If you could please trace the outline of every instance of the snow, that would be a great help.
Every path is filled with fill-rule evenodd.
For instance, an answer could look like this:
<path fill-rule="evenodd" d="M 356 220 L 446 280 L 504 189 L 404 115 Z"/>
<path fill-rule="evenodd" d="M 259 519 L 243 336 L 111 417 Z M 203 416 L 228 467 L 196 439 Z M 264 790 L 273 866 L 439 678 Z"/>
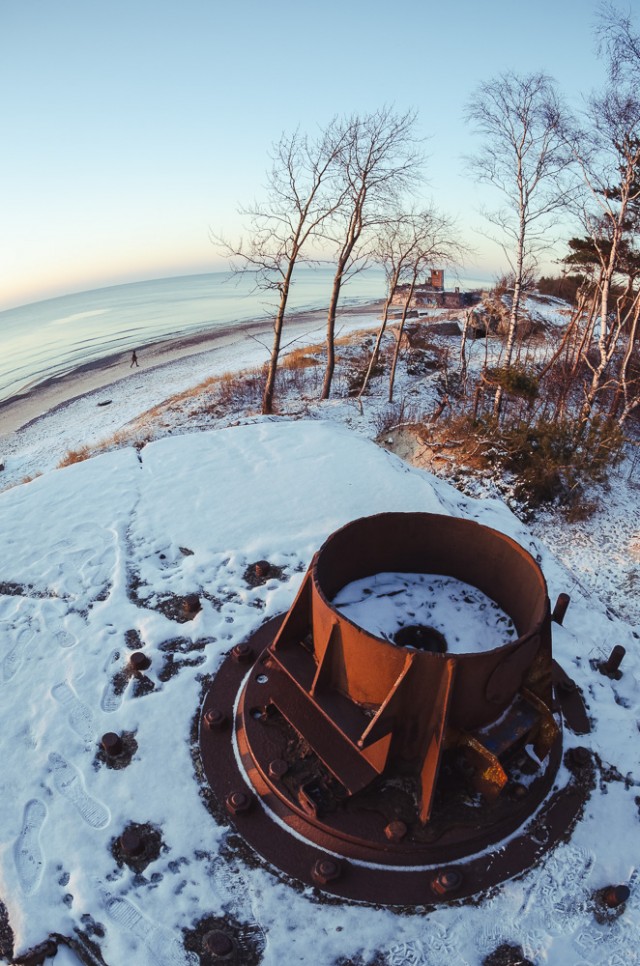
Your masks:
<path fill-rule="evenodd" d="M 599 786 L 572 838 L 522 879 L 506 884 L 476 905 L 450 906 L 425 915 L 318 902 L 309 891 L 295 892 L 266 870 L 223 857 L 228 830 L 217 826 L 200 799 L 189 743 L 191 722 L 199 707 L 202 675 L 214 673 L 224 653 L 247 637 L 266 618 L 289 607 L 312 555 L 330 532 L 353 518 L 383 510 L 439 512 L 466 516 L 506 532 L 539 555 L 553 592 L 565 588 L 565 573 L 550 554 L 498 501 L 475 501 L 345 429 L 319 421 L 260 420 L 251 425 L 160 440 L 140 450 L 123 449 L 45 475 L 0 495 L 0 526 L 5 537 L 5 552 L 0 560 L 4 750 L 0 787 L 4 805 L 0 822 L 0 893 L 8 908 L 18 952 L 42 940 L 50 931 L 71 935 L 88 914 L 105 932 L 99 942 L 106 963 L 168 964 L 189 962 L 180 933 L 203 916 L 229 913 L 242 922 L 258 924 L 265 940 L 264 963 L 299 962 L 330 966 L 341 956 L 370 959 L 380 950 L 388 963 L 478 963 L 502 941 L 520 944 L 534 962 L 569 963 L 635 962 L 640 938 L 640 889 L 635 884 L 624 916 L 604 928 L 588 909 L 590 892 L 611 882 L 629 882 L 636 867 L 628 844 L 637 834 L 636 779 Z M 633 630 L 592 598 L 575 602 L 555 635 L 555 656 L 583 687 L 597 723 L 591 746 L 624 775 L 637 771 L 638 664 Z M 131 821 L 158 826 L 164 845 L 160 855 L 141 876 L 117 866 L 110 844 Z M 136 630 L 152 664 L 146 673 L 156 688 L 136 698 L 131 682 L 121 695 L 115 694 L 111 678 L 126 662 L 125 631 Z M 117 771 L 96 764 L 97 741 L 105 731 L 133 731 L 139 748 L 128 768 Z M 162 681 L 163 643 L 179 637 L 203 645 L 200 665 L 184 663 L 176 676 Z M 613 682 L 592 671 L 587 659 L 614 640 L 628 647 L 622 680 Z M 206 593 L 196 619 L 180 625 L 153 607 L 167 594 Z M 283 577 L 251 589 L 242 578 L 249 563 L 262 557 L 283 568 Z M 617 830 L 604 844 L 603 829 Z M 567 745 L 579 742 L 567 731 Z M 58 961 L 72 961 L 67 950 Z"/>
<path fill-rule="evenodd" d="M 557 515 L 539 514 L 528 528 L 497 498 L 465 496 L 446 482 L 409 465 L 372 443 L 376 413 L 369 404 L 361 417 L 351 400 L 306 407 L 309 418 L 253 418 L 233 427 L 194 432 L 189 424 L 168 421 L 165 437 L 141 448 L 122 448 L 62 469 L 53 469 L 66 448 L 102 439 L 166 396 L 212 373 L 261 361 L 261 349 L 244 346 L 183 361 L 149 372 L 76 400 L 4 441 L 5 484 L 40 471 L 42 476 L 0 492 L 0 699 L 3 727 L 3 758 L 0 773 L 0 893 L 14 930 L 16 955 L 56 932 L 73 937 L 77 928 L 93 936 L 108 966 L 171 966 L 196 961 L 184 951 L 182 931 L 206 916 L 232 917 L 263 948 L 263 964 L 297 963 L 332 966 L 342 960 L 390 966 L 477 966 L 502 943 L 518 944 L 535 964 L 594 966 L 640 963 L 640 871 L 634 846 L 638 834 L 640 683 L 638 652 L 640 527 L 636 483 L 621 469 L 600 512 L 578 525 L 559 525 Z M 562 627 L 554 625 L 554 656 L 583 690 L 595 730 L 585 739 L 565 730 L 565 747 L 587 743 L 600 758 L 598 783 L 569 841 L 557 847 L 534 869 L 473 902 L 405 912 L 324 901 L 310 889 L 297 892 L 264 867 L 247 865 L 234 851 L 228 827 L 218 826 L 202 802 L 191 752 L 191 730 L 202 699 L 203 677 L 214 674 L 225 654 L 269 618 L 289 608 L 312 556 L 330 533 L 353 518 L 384 511 L 422 511 L 464 516 L 510 535 L 540 561 L 553 603 L 561 591 L 573 598 Z M 163 842 L 160 854 L 140 875 L 116 863 L 111 846 L 130 821 L 157 826 Z M 110 770 L 96 756 L 101 734 L 134 732 L 138 748 L 127 768 Z M 632 894 L 622 915 L 604 926 L 593 917 L 593 890 L 627 882 Z M 119 689 L 132 638 L 151 659 L 149 693 L 137 694 L 134 681 Z M 182 624 L 162 611 L 163 600 L 198 593 L 203 607 L 194 619 Z M 591 667 L 618 643 L 627 648 L 620 681 L 607 679 Z M 243 579 L 247 566 L 262 558 L 282 569 L 282 575 L 254 588 Z M 67 966 L 78 959 L 62 946 L 54 962 Z M 164 674 L 172 654 L 177 674 Z"/>
<path fill-rule="evenodd" d="M 434 629 L 446 639 L 448 653 L 476 653 L 500 646 L 517 637 L 511 619 L 483 592 L 460 580 L 432 574 L 382 573 L 347 584 L 332 600 L 344 616 L 376 636 L 391 640 L 402 627 L 420 626 Z M 403 646 L 412 646 L 403 640 Z"/>

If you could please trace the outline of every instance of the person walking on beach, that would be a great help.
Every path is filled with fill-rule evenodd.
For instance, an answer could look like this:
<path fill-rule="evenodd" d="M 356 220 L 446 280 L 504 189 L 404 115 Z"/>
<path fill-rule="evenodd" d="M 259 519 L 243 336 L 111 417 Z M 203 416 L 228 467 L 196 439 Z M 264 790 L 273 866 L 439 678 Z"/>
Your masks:
<path fill-rule="evenodd" d="M 133 350 L 131 358 L 130 368 L 135 367 L 133 366 L 139 367 L 136 350 Z"/>

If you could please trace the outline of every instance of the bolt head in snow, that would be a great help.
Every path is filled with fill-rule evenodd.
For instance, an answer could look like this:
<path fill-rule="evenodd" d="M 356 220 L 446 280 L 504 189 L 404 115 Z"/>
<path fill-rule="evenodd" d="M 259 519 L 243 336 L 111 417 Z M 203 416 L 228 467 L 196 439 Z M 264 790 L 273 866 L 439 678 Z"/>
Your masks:
<path fill-rule="evenodd" d="M 214 959 L 225 959 L 229 957 L 233 954 L 235 947 L 232 938 L 227 934 L 219 930 L 212 930 L 205 935 L 203 939 L 203 951 Z"/>
<path fill-rule="evenodd" d="M 124 854 L 131 858 L 139 856 L 144 850 L 144 840 L 141 834 L 134 829 L 126 829 L 120 837 L 120 846 Z"/>
<path fill-rule="evenodd" d="M 121 737 L 117 733 L 109 732 L 103 735 L 101 739 L 101 745 L 106 755 L 110 757 L 117 757 L 123 752 L 123 745 Z"/>
<path fill-rule="evenodd" d="M 562 625 L 564 618 L 570 602 L 570 597 L 567 593 L 562 593 L 558 596 L 552 615 L 552 620 L 557 624 Z"/>
<path fill-rule="evenodd" d="M 134 673 L 139 673 L 147 669 L 151 666 L 151 661 L 147 654 L 142 651 L 135 651 L 130 655 L 129 664 Z"/>
<path fill-rule="evenodd" d="M 182 610 L 185 615 L 192 617 L 199 613 L 202 608 L 200 600 L 197 594 L 189 594 L 184 599 L 182 605 Z"/>
<path fill-rule="evenodd" d="M 585 746 L 577 746 L 567 751 L 567 757 L 570 763 L 581 768 L 589 764 L 591 760 L 591 753 Z"/>
<path fill-rule="evenodd" d="M 264 578 L 268 577 L 271 571 L 271 566 L 269 562 L 265 560 L 259 560 L 254 565 L 254 571 L 256 576 L 260 578 Z"/>
<path fill-rule="evenodd" d="M 617 680 L 621 679 L 622 673 L 619 669 L 621 663 L 626 653 L 626 649 L 621 645 L 616 645 L 612 650 L 607 660 L 599 663 L 598 668 L 601 674 Z"/>
<path fill-rule="evenodd" d="M 605 889 L 602 894 L 602 899 L 605 905 L 609 908 L 617 908 L 627 901 L 630 895 L 630 889 L 625 885 L 620 885 L 616 886 L 611 886 Z"/>

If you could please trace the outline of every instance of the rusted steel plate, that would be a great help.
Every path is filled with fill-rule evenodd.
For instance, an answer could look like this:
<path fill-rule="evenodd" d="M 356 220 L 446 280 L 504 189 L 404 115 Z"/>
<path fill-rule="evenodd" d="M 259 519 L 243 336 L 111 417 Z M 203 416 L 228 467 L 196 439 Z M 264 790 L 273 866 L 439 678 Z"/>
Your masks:
<path fill-rule="evenodd" d="M 511 799 L 509 821 L 493 831 L 509 841 L 496 840 L 492 849 L 482 842 L 479 830 L 471 840 L 449 834 L 443 841 L 417 843 L 406 837 L 399 842 L 390 841 L 381 815 L 358 815 L 359 842 L 354 843 L 346 830 L 330 827 L 302 809 L 288 809 L 273 789 L 274 778 L 268 774 L 271 761 L 261 770 L 248 752 L 231 739 L 234 701 L 244 681 L 261 672 L 260 652 L 272 641 L 283 618 L 278 617 L 262 626 L 248 642 L 257 659 L 253 665 L 240 663 L 230 655 L 223 663 L 203 704 L 200 728 L 200 746 L 206 779 L 222 807 L 239 790 L 249 799 L 249 809 L 234 814 L 227 808 L 230 821 L 257 853 L 278 871 L 341 898 L 394 905 L 421 905 L 467 898 L 524 872 L 560 841 L 567 838 L 583 807 L 592 786 L 595 771 L 588 752 L 581 757 L 579 767 L 572 764 L 572 774 L 566 786 L 555 791 L 546 802 L 543 797 L 550 792 L 561 751 L 559 745 L 554 750 L 544 786 Z M 316 862 L 328 855 L 339 857 L 340 877 L 321 884 L 313 874 Z M 458 869 L 463 880 L 454 890 L 442 892 L 434 884 L 440 871 Z M 210 729 L 205 722 L 209 713 L 220 712 L 226 723 Z M 528 818 L 542 801 L 533 821 Z"/>

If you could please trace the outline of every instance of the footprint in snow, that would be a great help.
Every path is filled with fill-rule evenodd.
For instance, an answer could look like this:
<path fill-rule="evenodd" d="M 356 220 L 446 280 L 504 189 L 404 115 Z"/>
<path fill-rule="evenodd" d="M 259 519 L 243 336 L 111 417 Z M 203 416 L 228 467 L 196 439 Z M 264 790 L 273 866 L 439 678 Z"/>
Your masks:
<path fill-rule="evenodd" d="M 30 643 L 34 635 L 27 629 L 23 628 L 18 633 L 16 642 L 6 655 L 2 663 L 2 679 L 4 683 L 9 682 L 18 672 L 24 661 L 24 654 L 26 646 Z"/>
<path fill-rule="evenodd" d="M 54 638 L 59 647 L 67 649 L 74 647 L 78 642 L 78 638 L 71 633 L 63 629 L 62 629 L 54 633 Z"/>
<path fill-rule="evenodd" d="M 100 704 L 102 711 L 106 713 L 112 713 L 118 710 L 122 702 L 123 698 L 122 692 L 116 689 L 113 679 L 110 679 L 105 686 L 101 697 Z M 112 673 L 115 665 L 117 665 L 120 657 L 120 651 L 117 649 L 112 651 L 103 668 L 105 672 Z"/>
<path fill-rule="evenodd" d="M 93 725 L 93 716 L 90 708 L 82 703 L 66 680 L 54 686 L 51 692 L 56 701 L 66 709 L 70 726 L 85 742 L 91 742 L 95 736 Z"/>
<path fill-rule="evenodd" d="M 37 890 L 40 884 L 45 864 L 45 860 L 40 844 L 40 832 L 47 815 L 47 809 L 44 803 L 38 799 L 31 799 L 25 805 L 21 830 L 14 847 L 14 859 L 17 873 L 21 888 L 25 895 L 31 895 Z"/>
<path fill-rule="evenodd" d="M 102 803 L 93 798 L 86 792 L 80 772 L 60 755 L 52 752 L 49 756 L 49 761 L 53 774 L 53 778 L 56 789 L 73 804 L 85 822 L 92 828 L 99 829 L 106 827 L 110 820 L 110 812 Z"/>
<path fill-rule="evenodd" d="M 126 899 L 112 896 L 106 896 L 106 908 L 108 916 L 118 925 L 131 932 L 148 947 L 154 957 L 153 962 L 159 966 L 185 966 L 185 964 L 197 964 L 199 958 L 194 954 L 186 951 L 182 943 L 167 930 L 146 918 L 133 904 Z"/>

